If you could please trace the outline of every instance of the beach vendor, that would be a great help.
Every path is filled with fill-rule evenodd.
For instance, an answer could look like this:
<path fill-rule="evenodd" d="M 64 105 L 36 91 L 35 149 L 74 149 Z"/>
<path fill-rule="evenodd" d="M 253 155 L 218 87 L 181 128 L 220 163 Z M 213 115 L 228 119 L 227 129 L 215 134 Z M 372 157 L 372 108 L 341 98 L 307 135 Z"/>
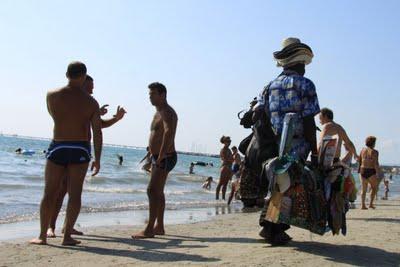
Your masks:
<path fill-rule="evenodd" d="M 253 108 L 256 114 L 265 114 L 270 121 L 273 130 L 276 136 L 277 143 L 280 141 L 284 124 L 285 115 L 288 113 L 293 113 L 291 120 L 293 132 L 293 136 L 288 153 L 291 157 L 305 161 L 311 151 L 311 157 L 315 165 L 318 157 L 317 156 L 316 126 L 314 118 L 320 111 L 315 85 L 312 81 L 304 77 L 305 71 L 305 65 L 311 63 L 313 57 L 313 53 L 310 47 L 296 38 L 288 38 L 283 41 L 283 49 L 272 54 L 277 63 L 277 66 L 283 68 L 282 73 L 265 87 L 257 100 L 257 104 Z M 260 218 L 260 224 L 264 229 L 259 233 L 267 242 L 273 245 L 284 245 L 292 239 L 284 232 L 291 226 L 281 223 L 274 223 L 265 219 L 267 204 Z"/>

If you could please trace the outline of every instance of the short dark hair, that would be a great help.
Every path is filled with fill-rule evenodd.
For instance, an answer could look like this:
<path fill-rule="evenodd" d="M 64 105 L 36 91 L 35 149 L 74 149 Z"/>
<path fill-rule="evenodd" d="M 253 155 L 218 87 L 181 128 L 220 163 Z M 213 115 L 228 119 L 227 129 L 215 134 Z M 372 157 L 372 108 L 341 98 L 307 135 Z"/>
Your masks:
<path fill-rule="evenodd" d="M 368 136 L 365 141 L 366 146 L 370 148 L 374 148 L 374 147 L 376 143 L 376 139 L 378 139 L 374 136 Z"/>
<path fill-rule="evenodd" d="M 334 116 L 333 111 L 331 109 L 327 108 L 322 108 L 320 111 L 323 116 L 331 120 L 333 120 Z"/>
<path fill-rule="evenodd" d="M 84 63 L 78 61 L 74 61 L 69 64 L 67 69 L 67 73 L 66 73 L 68 78 L 75 79 L 87 74 L 87 69 Z"/>
<path fill-rule="evenodd" d="M 228 136 L 224 136 L 224 135 L 220 138 L 220 142 L 223 144 L 227 138 L 228 139 L 230 140 L 230 137 Z"/>
<path fill-rule="evenodd" d="M 152 82 L 154 83 L 149 84 L 148 87 L 151 90 L 157 90 L 159 94 L 165 94 L 165 95 L 167 94 L 167 90 L 165 86 L 161 83 L 157 82 Z"/>
<path fill-rule="evenodd" d="M 237 148 L 238 147 L 234 146 L 233 145 L 232 150 L 237 150 Z"/>
<path fill-rule="evenodd" d="M 89 81 L 93 81 L 93 78 L 89 75 L 87 73 L 86 78 L 86 80 Z"/>

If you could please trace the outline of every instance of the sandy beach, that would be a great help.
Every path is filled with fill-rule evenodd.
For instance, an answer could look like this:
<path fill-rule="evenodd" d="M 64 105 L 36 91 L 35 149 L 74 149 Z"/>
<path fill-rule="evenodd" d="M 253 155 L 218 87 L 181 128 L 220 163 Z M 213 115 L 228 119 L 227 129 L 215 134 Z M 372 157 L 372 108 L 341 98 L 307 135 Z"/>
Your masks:
<path fill-rule="evenodd" d="M 191 265 L 266 266 L 400 266 L 400 201 L 395 199 L 390 201 L 379 201 L 377 209 L 364 211 L 357 209 L 349 211 L 348 224 L 349 232 L 347 236 L 333 236 L 329 233 L 322 237 L 297 228 L 290 228 L 289 233 L 295 240 L 287 247 L 272 247 L 265 243 L 258 235 L 258 213 L 248 213 L 221 215 L 210 221 L 191 224 L 167 226 L 168 235 L 154 239 L 142 240 L 131 240 L 130 235 L 140 228 L 128 226 L 85 228 L 87 235 L 81 238 L 82 244 L 76 247 L 60 247 L 61 238 L 49 240 L 49 246 L 33 246 L 27 244 L 27 239 L 4 242 L 0 245 L 0 266 L 116 266 L 145 265 L 152 266 L 163 265 L 176 266 L 177 264 Z"/>

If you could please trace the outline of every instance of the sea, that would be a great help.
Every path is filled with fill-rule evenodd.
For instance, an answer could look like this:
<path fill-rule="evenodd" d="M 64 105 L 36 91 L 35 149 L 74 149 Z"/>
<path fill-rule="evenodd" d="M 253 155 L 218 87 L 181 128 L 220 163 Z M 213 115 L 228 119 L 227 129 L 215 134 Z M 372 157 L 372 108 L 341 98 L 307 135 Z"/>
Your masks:
<path fill-rule="evenodd" d="M 148 203 L 146 191 L 150 176 L 141 167 L 140 161 L 146 154 L 146 149 L 140 148 L 106 145 L 103 149 L 101 170 L 97 176 L 93 177 L 88 173 L 84 183 L 81 213 L 77 222 L 77 226 L 86 227 L 110 225 L 141 225 L 145 223 L 148 212 Z M 39 206 L 43 194 L 44 182 L 45 151 L 48 147 L 50 140 L 0 135 L 0 240 L 14 239 L 20 237 L 30 236 L 39 231 Z M 202 188 L 203 183 L 207 177 L 212 176 L 218 182 L 220 159 L 209 156 L 178 154 L 178 162 L 175 168 L 170 174 L 165 188 L 166 200 L 166 223 L 187 223 L 207 220 L 216 215 L 241 212 L 242 207 L 240 201 L 236 201 L 229 208 L 224 201 L 215 200 L 215 183 L 210 191 Z M 400 176 L 393 176 L 390 186 L 391 195 L 400 193 Z M 189 174 L 189 164 L 194 161 L 201 161 L 214 164 L 206 167 L 195 166 L 194 174 Z M 59 229 L 63 222 L 65 214 L 65 209 L 68 197 L 66 197 L 57 225 Z M 17 148 L 28 151 L 28 155 L 14 153 Z M 122 155 L 124 159 L 123 164 L 119 165 L 118 155 Z M 379 199 L 384 191 L 382 184 Z"/>

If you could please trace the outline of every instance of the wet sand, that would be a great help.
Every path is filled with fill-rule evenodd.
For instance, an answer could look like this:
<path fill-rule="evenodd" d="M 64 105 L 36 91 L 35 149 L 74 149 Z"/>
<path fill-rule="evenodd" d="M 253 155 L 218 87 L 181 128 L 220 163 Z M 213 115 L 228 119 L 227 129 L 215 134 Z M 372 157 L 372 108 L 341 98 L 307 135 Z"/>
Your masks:
<path fill-rule="evenodd" d="M 348 236 L 332 236 L 329 232 L 322 237 L 297 228 L 291 228 L 288 232 L 295 240 L 285 247 L 272 247 L 264 242 L 258 235 L 258 213 L 248 213 L 221 215 L 210 221 L 191 224 L 175 225 L 167 226 L 167 235 L 153 239 L 141 240 L 133 240 L 129 236 L 141 228 L 128 226 L 98 227 L 84 229 L 87 235 L 81 238 L 82 244 L 76 247 L 61 247 L 61 238 L 49 239 L 49 246 L 33 246 L 27 244 L 27 239 L 4 242 L 0 244 L 0 266 L 115 266 L 146 265 L 153 266 L 164 265 L 175 266 L 179 264 L 192 265 L 263 266 L 400 266 L 400 200 L 392 200 L 388 201 L 379 201 L 376 210 L 351 210 L 348 216 Z"/>

